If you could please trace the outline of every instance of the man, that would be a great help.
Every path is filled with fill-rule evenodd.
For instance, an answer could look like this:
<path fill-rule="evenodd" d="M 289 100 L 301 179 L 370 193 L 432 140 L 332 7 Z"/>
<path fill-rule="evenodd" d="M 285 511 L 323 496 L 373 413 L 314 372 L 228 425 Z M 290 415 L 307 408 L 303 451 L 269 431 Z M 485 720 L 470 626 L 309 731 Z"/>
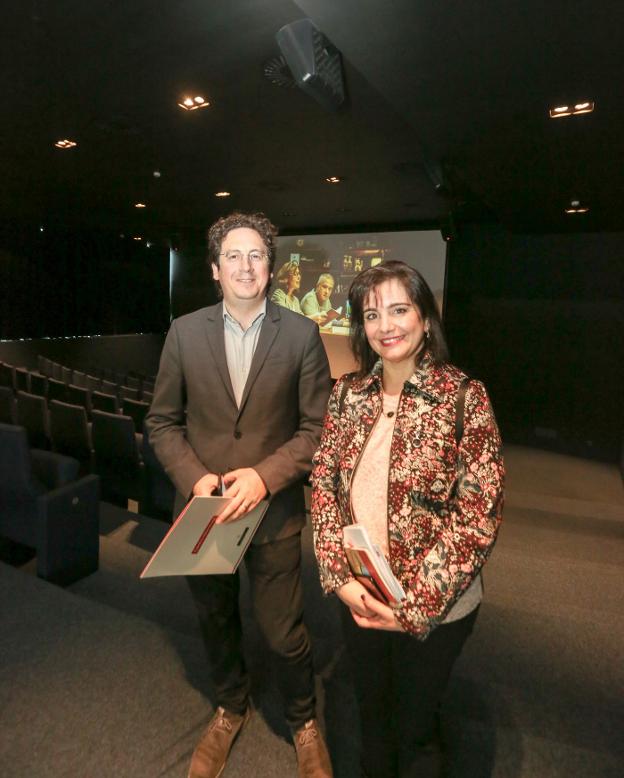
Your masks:
<path fill-rule="evenodd" d="M 330 298 L 333 291 L 335 282 L 333 276 L 328 273 L 322 273 L 319 277 L 315 288 L 306 293 L 301 301 L 301 309 L 304 314 L 315 321 L 322 327 L 327 321 L 327 313 L 332 307 Z"/>
<path fill-rule="evenodd" d="M 272 274 L 276 229 L 264 215 L 235 213 L 218 221 L 208 230 L 209 258 L 224 301 L 174 320 L 165 341 L 152 404 L 146 423 L 153 448 L 177 489 L 176 512 L 193 495 L 213 495 L 222 471 L 230 502 L 216 521 L 234 521 L 269 497 L 269 508 L 245 556 L 254 615 L 268 643 L 280 660 L 279 678 L 288 721 L 294 736 L 300 776 L 324 778 L 332 775 L 328 753 L 315 719 L 314 681 L 308 634 L 303 621 L 300 570 L 301 552 L 300 533 L 305 521 L 302 479 L 311 468 L 311 458 L 318 445 L 330 384 L 328 363 L 316 325 L 303 317 L 272 304 L 266 297 Z M 249 681 L 242 653 L 239 605 L 239 579 L 238 575 L 189 576 L 188 580 L 198 611 L 215 689 L 217 710 L 194 752 L 189 773 L 190 778 L 213 778 L 220 774 L 235 739 L 249 717 Z"/>

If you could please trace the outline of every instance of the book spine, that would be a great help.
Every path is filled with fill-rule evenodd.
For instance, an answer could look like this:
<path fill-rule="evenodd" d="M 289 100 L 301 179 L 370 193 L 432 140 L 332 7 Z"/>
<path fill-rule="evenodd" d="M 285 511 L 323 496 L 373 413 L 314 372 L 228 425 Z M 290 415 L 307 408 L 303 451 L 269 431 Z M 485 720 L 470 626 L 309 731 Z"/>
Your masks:
<path fill-rule="evenodd" d="M 376 567 L 374 560 L 370 558 L 367 552 L 361 549 L 352 549 L 355 550 L 361 560 L 362 565 L 364 566 L 369 573 L 376 586 L 382 594 L 385 600 L 389 604 L 396 604 L 396 601 L 392 594 L 383 581 Z"/>

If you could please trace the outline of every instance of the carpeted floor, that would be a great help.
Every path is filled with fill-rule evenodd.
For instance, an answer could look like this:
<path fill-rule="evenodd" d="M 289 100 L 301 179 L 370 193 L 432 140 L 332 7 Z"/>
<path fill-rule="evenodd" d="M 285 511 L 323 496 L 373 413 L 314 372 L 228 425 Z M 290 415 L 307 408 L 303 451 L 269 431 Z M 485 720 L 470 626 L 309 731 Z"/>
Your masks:
<path fill-rule="evenodd" d="M 499 542 L 485 571 L 486 595 L 475 631 L 455 669 L 444 710 L 453 778 L 552 778 L 568 776 L 614 777 L 624 774 L 624 662 L 624 588 L 620 580 L 624 556 L 624 491 L 617 467 L 521 448 L 509 448 L 507 505 Z M 0 775 L 19 778 L 122 778 L 131 776 L 183 778 L 195 742 L 211 714 L 210 691 L 196 617 L 185 583 L 178 579 L 138 579 L 138 575 L 167 526 L 103 503 L 101 522 L 101 570 L 64 590 L 34 578 L 32 561 L 19 568 L 0 563 Z M 337 601 L 322 598 L 306 531 L 304 580 L 308 621 L 313 638 L 319 697 L 337 778 L 356 778 L 358 742 L 348 664 L 340 646 Z M 248 653 L 256 712 L 229 759 L 223 778 L 296 776 L 296 767 L 266 651 L 251 621 L 243 588 Z"/>

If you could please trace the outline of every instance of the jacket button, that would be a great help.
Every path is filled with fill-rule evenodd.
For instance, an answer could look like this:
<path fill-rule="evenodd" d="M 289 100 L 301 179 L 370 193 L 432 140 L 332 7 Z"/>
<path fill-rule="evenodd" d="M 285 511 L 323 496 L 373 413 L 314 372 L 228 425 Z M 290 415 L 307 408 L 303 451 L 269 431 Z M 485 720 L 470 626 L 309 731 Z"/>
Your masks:
<path fill-rule="evenodd" d="M 242 437 L 242 432 L 239 430 L 235 430 L 233 434 L 234 434 L 234 438 L 238 440 L 239 439 Z"/>

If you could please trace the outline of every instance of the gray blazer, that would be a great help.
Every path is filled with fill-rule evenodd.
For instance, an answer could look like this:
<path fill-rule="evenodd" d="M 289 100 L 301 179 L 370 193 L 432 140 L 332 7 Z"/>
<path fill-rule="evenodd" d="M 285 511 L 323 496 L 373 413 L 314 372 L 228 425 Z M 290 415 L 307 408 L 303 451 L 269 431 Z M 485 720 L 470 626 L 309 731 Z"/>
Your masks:
<path fill-rule="evenodd" d="M 239 409 L 236 405 L 225 356 L 222 302 L 173 320 L 163 348 L 153 401 L 145 423 L 156 455 L 178 491 L 176 511 L 190 498 L 194 484 L 208 472 L 217 473 L 243 467 L 253 467 L 264 481 L 272 499 L 269 508 L 253 543 L 262 543 L 296 534 L 306 522 L 302 482 L 311 468 L 311 459 L 318 446 L 331 383 L 327 357 L 316 324 L 309 319 L 267 301 L 267 309 Z"/>

